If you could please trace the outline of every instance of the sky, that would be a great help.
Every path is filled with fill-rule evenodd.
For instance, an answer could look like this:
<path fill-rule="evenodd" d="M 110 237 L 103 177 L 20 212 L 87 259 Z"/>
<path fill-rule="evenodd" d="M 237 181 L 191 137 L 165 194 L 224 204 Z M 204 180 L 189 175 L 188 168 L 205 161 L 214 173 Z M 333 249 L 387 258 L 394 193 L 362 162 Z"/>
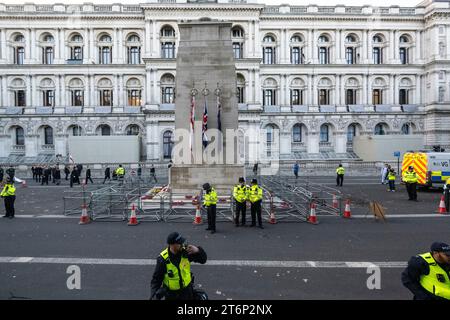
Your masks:
<path fill-rule="evenodd" d="M 377 6 L 387 6 L 396 5 L 409 7 L 414 6 L 422 0 L 394 0 L 396 1 L 388 0 L 256 0 L 260 3 L 263 3 L 269 5 L 276 5 L 288 3 L 292 5 L 305 5 L 309 4 L 326 5 L 331 5 L 342 4 L 348 6 L 360 6 L 365 4 Z M 60 3 L 69 4 L 90 2 L 93 3 L 104 4 L 119 3 L 128 4 L 145 3 L 145 0 L 0 0 L 0 3 L 16 4 L 28 2 L 39 4 L 47 4 Z"/>

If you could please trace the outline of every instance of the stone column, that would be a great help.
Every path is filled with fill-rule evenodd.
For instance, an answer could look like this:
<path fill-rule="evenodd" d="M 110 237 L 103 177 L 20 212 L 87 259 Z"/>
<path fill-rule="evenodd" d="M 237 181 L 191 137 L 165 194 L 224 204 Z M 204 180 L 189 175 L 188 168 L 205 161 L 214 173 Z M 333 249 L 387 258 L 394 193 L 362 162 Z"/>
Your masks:
<path fill-rule="evenodd" d="M 259 69 L 255 69 L 255 103 L 258 104 L 262 105 L 263 103 L 262 104 L 261 92 L 262 88 L 260 80 L 260 71 Z"/>
<path fill-rule="evenodd" d="M 60 87 L 60 77 L 61 76 L 57 75 L 55 77 L 55 107 L 57 107 L 61 106 L 60 101 L 60 94 L 61 96 Z"/>
<path fill-rule="evenodd" d="M 390 75 L 389 80 L 389 95 L 390 97 L 387 103 L 394 104 L 395 104 L 395 94 L 394 89 L 395 91 L 395 85 L 394 80 L 395 82 L 394 75 Z M 383 104 L 386 104 L 385 100 L 384 102 L 383 100 Z"/>
<path fill-rule="evenodd" d="M 151 71 L 150 67 L 147 67 L 146 69 L 145 88 L 145 93 L 146 105 L 150 105 L 152 100 L 151 97 Z"/>
<path fill-rule="evenodd" d="M 412 102 L 414 104 L 420 104 L 421 102 L 421 76 L 419 75 L 417 75 L 416 78 L 415 96 L 415 101 L 410 101 L 410 103 Z"/>
<path fill-rule="evenodd" d="M 120 107 L 124 107 L 125 106 L 124 99 L 125 101 L 124 88 L 124 77 L 122 73 L 120 76 L 119 74 L 119 105 Z"/>
<path fill-rule="evenodd" d="M 313 64 L 317 64 L 318 63 L 317 48 L 317 30 L 313 29 L 315 30 L 312 30 L 312 38 L 310 42 L 311 44 L 311 60 Z"/>
<path fill-rule="evenodd" d="M 2 106 L 5 107 L 12 105 L 11 101 L 9 101 L 10 97 L 8 90 L 7 83 L 7 76 L 2 76 L 2 97 L 3 95 L 2 102 Z"/>
<path fill-rule="evenodd" d="M 93 75 L 91 75 L 90 80 L 90 85 L 91 103 L 90 107 L 94 107 L 98 105 L 99 105 L 98 101 L 96 98 L 96 93 L 95 76 Z"/>
<path fill-rule="evenodd" d="M 447 24 L 446 33 L 447 39 L 446 43 L 446 47 L 447 53 L 446 59 L 450 59 L 450 26 L 448 25 Z"/>
<path fill-rule="evenodd" d="M 56 31 L 54 34 L 55 35 L 54 39 L 55 43 L 54 50 L 54 63 L 56 64 L 60 64 L 62 63 L 61 59 L 59 43 L 60 41 L 60 36 L 57 28 Z"/>
<path fill-rule="evenodd" d="M 245 34 L 245 39 L 246 41 L 244 42 L 245 52 L 245 58 L 253 58 L 253 45 L 254 29 L 253 24 L 254 26 L 254 21 L 249 21 L 248 24 L 248 30 Z"/>
<path fill-rule="evenodd" d="M 31 105 L 34 107 L 41 106 L 44 104 L 39 100 L 38 99 L 38 93 L 36 82 L 36 76 L 31 76 L 31 88 L 32 94 Z"/>
<path fill-rule="evenodd" d="M 61 29 L 61 36 L 60 40 L 61 44 L 61 59 L 62 59 L 64 63 L 67 58 L 68 60 L 68 56 L 66 52 L 66 43 L 65 32 L 65 28 Z"/>
<path fill-rule="evenodd" d="M 87 27 L 84 32 L 83 41 L 83 64 L 87 64 L 92 56 L 93 53 L 91 52 L 90 47 L 90 31 Z"/>
<path fill-rule="evenodd" d="M 61 97 L 60 95 L 61 101 L 61 106 L 65 108 L 69 103 L 67 101 L 66 85 L 65 80 L 65 75 L 61 75 Z"/>
<path fill-rule="evenodd" d="M 389 33 L 389 56 L 386 62 L 389 63 L 394 63 L 395 58 L 395 54 L 394 51 L 396 50 L 395 45 L 395 31 L 393 30 L 392 29 Z"/>
<path fill-rule="evenodd" d="M 335 76 L 335 80 L 334 95 L 334 101 L 330 101 L 330 104 L 339 105 L 340 105 L 340 91 L 341 85 L 340 80 L 341 80 L 339 75 L 337 75 Z"/>
<path fill-rule="evenodd" d="M 144 40 L 145 50 L 145 56 L 149 57 L 151 54 L 151 21 L 147 19 L 145 21 L 145 36 Z"/>
<path fill-rule="evenodd" d="M 261 47 L 260 30 L 260 23 L 258 19 L 257 21 L 255 21 L 254 45 L 254 55 L 257 57 L 262 57 Z"/>
<path fill-rule="evenodd" d="M 26 82 L 26 107 L 31 107 L 31 98 L 32 94 L 31 85 L 32 87 L 31 80 L 31 76 L 27 76 L 26 79 L 27 79 Z"/>
<path fill-rule="evenodd" d="M 89 38 L 90 36 L 89 47 L 90 47 L 89 54 L 90 54 L 88 58 L 91 59 L 92 59 L 93 62 L 98 62 L 98 53 L 96 49 L 95 51 L 95 44 L 94 29 L 90 29 L 90 31 Z"/>
<path fill-rule="evenodd" d="M 394 31 L 394 63 L 399 64 L 400 64 L 399 49 L 399 35 L 398 31 Z"/>
<path fill-rule="evenodd" d="M 118 101 L 119 93 L 119 75 L 113 75 L 113 107 L 118 107 L 119 105 Z"/>
<path fill-rule="evenodd" d="M 118 63 L 122 64 L 126 63 L 124 61 L 124 50 L 123 41 L 124 43 L 123 34 L 123 29 L 118 29 Z"/>
<path fill-rule="evenodd" d="M 159 80 L 157 77 L 157 69 L 153 70 L 153 93 L 154 103 L 156 104 L 160 104 L 160 96 L 158 93 L 159 89 L 158 84 Z"/>
<path fill-rule="evenodd" d="M 37 49 L 36 36 L 36 29 L 32 28 L 31 31 L 31 38 L 30 57 L 30 63 L 36 64 L 40 60 L 38 54 L 36 54 Z"/>
<path fill-rule="evenodd" d="M 157 42 L 157 34 L 158 32 L 156 28 L 156 20 L 152 20 L 152 56 L 153 58 L 160 57 L 159 46 Z"/>
<path fill-rule="evenodd" d="M 422 59 L 421 56 L 421 50 L 422 34 L 420 30 L 416 31 L 415 51 L 415 55 L 414 59 L 415 63 L 420 63 L 418 62 Z"/>
<path fill-rule="evenodd" d="M 112 63 L 115 64 L 119 63 L 118 51 L 118 28 L 114 28 L 113 31 L 113 37 L 112 46 L 113 44 L 112 53 Z"/>
<path fill-rule="evenodd" d="M 362 80 L 363 78 L 362 91 L 361 89 L 362 99 L 361 104 L 365 105 L 368 104 L 368 75 L 364 74 L 363 73 Z"/>
<path fill-rule="evenodd" d="M 285 44 L 286 46 L 286 29 L 281 29 L 280 37 L 279 41 L 280 53 L 280 57 L 279 62 L 282 64 L 286 63 L 286 59 L 285 55 L 286 51 Z"/>
<path fill-rule="evenodd" d="M 393 75 L 394 86 L 393 99 L 393 103 L 394 105 L 398 105 L 399 103 L 399 88 L 398 77 L 395 75 Z"/>
<path fill-rule="evenodd" d="M 312 92 L 313 96 L 313 101 L 312 105 L 318 106 L 317 105 L 319 104 L 318 97 L 318 87 L 316 81 L 316 76 L 313 75 L 311 81 L 312 79 L 313 84 L 313 88 Z"/>
<path fill-rule="evenodd" d="M 1 53 L 0 58 L 2 60 L 6 60 L 7 58 L 7 52 L 6 35 L 6 29 L 0 29 L 0 44 L 1 42 L 0 55 Z"/>
<path fill-rule="evenodd" d="M 249 104 L 253 102 L 254 102 L 254 99 L 252 97 L 252 93 L 253 89 L 252 85 L 253 71 L 254 70 L 250 69 L 248 71 L 248 77 L 245 82 L 245 103 Z"/>
<path fill-rule="evenodd" d="M 313 99 L 313 76 L 309 74 L 308 76 L 307 91 L 307 99 L 306 104 L 308 105 L 312 105 L 314 104 Z"/>
<path fill-rule="evenodd" d="M 360 63 L 367 64 L 368 62 L 368 41 L 368 36 L 369 30 L 363 30 L 362 35 L 363 35 L 361 49 L 360 58 L 361 60 L 357 62 Z"/>
<path fill-rule="evenodd" d="M 340 64 L 341 62 L 342 57 L 341 56 L 341 42 L 342 30 L 339 29 L 335 31 L 335 41 L 334 46 L 335 56 L 334 63 L 336 63 Z M 332 49 L 331 51 L 333 51 Z"/>

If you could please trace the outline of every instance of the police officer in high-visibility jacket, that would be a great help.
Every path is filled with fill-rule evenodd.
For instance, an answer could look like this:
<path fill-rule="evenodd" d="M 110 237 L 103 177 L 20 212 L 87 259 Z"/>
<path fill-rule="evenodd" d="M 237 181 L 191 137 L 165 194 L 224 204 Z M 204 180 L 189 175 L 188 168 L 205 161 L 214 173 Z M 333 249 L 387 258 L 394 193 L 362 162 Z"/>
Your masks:
<path fill-rule="evenodd" d="M 251 184 L 251 186 L 249 190 L 249 200 L 251 203 L 251 214 L 252 220 L 251 227 L 257 226 L 256 225 L 256 216 L 258 220 L 258 224 L 259 228 L 264 229 L 263 225 L 262 224 L 262 218 L 261 213 L 262 209 L 261 204 L 262 206 L 263 191 L 261 187 L 257 184 L 257 179 L 252 179 Z"/>
<path fill-rule="evenodd" d="M 245 185 L 245 180 L 242 176 L 239 179 L 239 184 L 235 186 L 233 192 L 233 196 L 235 200 L 236 205 L 235 210 L 236 215 L 235 218 L 235 224 L 237 228 L 239 225 L 239 219 L 240 213 L 242 216 L 241 225 L 245 227 L 246 219 L 246 202 L 248 198 L 248 186 Z"/>
<path fill-rule="evenodd" d="M 418 178 L 416 173 L 414 170 L 413 166 L 409 166 L 407 171 L 404 172 L 402 177 L 404 182 L 405 182 L 409 198 L 408 200 L 415 201 L 417 201 L 417 186 Z"/>
<path fill-rule="evenodd" d="M 337 177 L 336 180 L 336 186 L 343 186 L 343 185 L 345 170 L 342 165 L 343 164 L 339 164 L 338 168 L 336 170 Z"/>
<path fill-rule="evenodd" d="M 444 186 L 444 195 L 446 210 L 448 212 L 450 212 L 450 178 L 448 178 Z"/>
<path fill-rule="evenodd" d="M 117 177 L 120 183 L 123 183 L 124 176 L 125 174 L 125 170 L 120 163 L 119 166 L 115 171 Z"/>
<path fill-rule="evenodd" d="M 208 228 L 205 229 L 209 231 L 213 234 L 216 232 L 216 213 L 217 195 L 216 191 L 211 186 L 208 182 L 203 185 L 203 188 L 205 192 L 203 199 L 203 204 L 206 208 L 207 210 L 207 214 Z"/>
<path fill-rule="evenodd" d="M 414 300 L 450 300 L 450 280 L 449 276 L 450 272 L 450 247 L 447 243 L 436 242 L 431 245 L 431 252 L 424 253 L 413 257 L 409 260 L 407 268 L 402 272 L 402 284 L 406 287 L 414 294 Z"/>
<path fill-rule="evenodd" d="M 389 188 L 388 191 L 393 192 L 395 192 L 395 186 L 396 174 L 394 170 L 394 169 L 391 168 L 388 173 L 388 176 L 387 176 L 389 184 Z"/>
<path fill-rule="evenodd" d="M 161 299 L 164 297 L 168 300 L 194 300 L 193 284 L 190 263 L 195 262 L 205 264 L 207 260 L 206 252 L 200 247 L 188 244 L 185 239 L 178 232 L 174 232 L 168 235 L 167 241 L 168 247 L 163 250 L 157 258 L 156 266 L 151 283 L 151 298 Z"/>
<path fill-rule="evenodd" d="M 0 194 L 0 196 L 4 198 L 5 211 L 6 211 L 4 218 L 10 218 L 10 219 L 14 218 L 15 211 L 14 208 L 14 204 L 16 197 L 15 193 L 16 189 L 14 185 L 13 179 L 9 176 L 6 178 L 6 182 Z"/>

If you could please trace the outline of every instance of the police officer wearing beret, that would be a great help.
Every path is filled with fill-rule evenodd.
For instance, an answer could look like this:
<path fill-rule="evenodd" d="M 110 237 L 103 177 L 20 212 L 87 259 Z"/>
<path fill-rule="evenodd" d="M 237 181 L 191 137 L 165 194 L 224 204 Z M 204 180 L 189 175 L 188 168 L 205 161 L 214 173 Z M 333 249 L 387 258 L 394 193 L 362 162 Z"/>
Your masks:
<path fill-rule="evenodd" d="M 196 262 L 201 264 L 205 264 L 207 260 L 206 252 L 200 247 L 188 244 L 185 239 L 178 232 L 174 232 L 168 235 L 167 241 L 168 247 L 163 250 L 157 258 L 157 262 L 151 283 L 151 298 L 162 299 L 163 296 L 168 300 L 194 300 L 193 279 L 191 274 L 190 265 L 191 262 Z"/>
<path fill-rule="evenodd" d="M 402 284 L 406 287 L 414 294 L 414 300 L 450 300 L 450 280 L 449 276 L 450 272 L 450 247 L 448 244 L 440 242 L 434 242 L 430 247 L 431 252 L 424 253 L 413 257 L 409 260 L 407 268 L 402 272 Z"/>

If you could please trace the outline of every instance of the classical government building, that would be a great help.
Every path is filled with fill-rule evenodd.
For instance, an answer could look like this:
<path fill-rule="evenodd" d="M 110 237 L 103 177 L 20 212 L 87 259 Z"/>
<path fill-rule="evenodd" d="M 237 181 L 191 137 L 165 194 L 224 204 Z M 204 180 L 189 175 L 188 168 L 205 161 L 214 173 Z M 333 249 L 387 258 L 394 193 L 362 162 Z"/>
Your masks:
<path fill-rule="evenodd" d="M 161 161 L 170 157 L 173 144 L 174 112 L 177 46 L 179 42 L 178 24 L 183 21 L 207 18 L 233 22 L 231 36 L 236 64 L 236 78 L 240 128 L 245 131 L 251 129 L 264 129 L 265 135 L 259 141 L 261 155 L 283 159 L 359 159 L 352 142 L 359 137 L 389 136 L 393 138 L 416 136 L 425 150 L 437 145 L 450 149 L 450 0 L 427 0 L 414 7 L 400 7 L 289 5 L 269 6 L 244 0 L 150 0 L 145 3 L 133 5 L 98 5 L 90 3 L 71 5 L 0 4 L 0 163 L 31 163 L 48 161 L 69 156 L 69 136 L 115 136 L 138 135 L 140 140 L 140 157 L 142 161 Z"/>

